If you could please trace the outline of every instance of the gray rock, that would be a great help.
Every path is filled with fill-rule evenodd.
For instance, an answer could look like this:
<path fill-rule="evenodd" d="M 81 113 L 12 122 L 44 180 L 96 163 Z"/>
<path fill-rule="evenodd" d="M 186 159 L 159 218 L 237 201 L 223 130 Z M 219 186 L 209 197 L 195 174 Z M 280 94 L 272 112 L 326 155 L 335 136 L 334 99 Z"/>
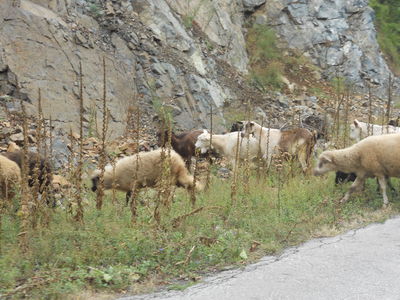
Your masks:
<path fill-rule="evenodd" d="M 260 6 L 266 2 L 266 0 L 242 0 L 243 6 L 245 10 L 246 11 L 250 11 L 250 12 L 255 10 L 256 8 Z"/>
<path fill-rule="evenodd" d="M 374 12 L 368 5 L 368 0 L 331 0 L 287 1 L 286 7 L 278 0 L 271 0 L 268 4 L 268 9 L 263 10 L 270 23 L 275 25 L 274 27 L 278 34 L 291 48 L 300 50 L 323 69 L 323 77 L 330 79 L 338 75 L 344 77 L 358 90 L 366 91 L 366 82 L 372 82 L 377 84 L 374 93 L 381 97 L 386 95 L 389 74 L 391 73 L 381 54 L 376 37 L 377 33 L 373 22 L 374 18 Z M 395 79 L 396 92 L 400 92 L 400 79 Z"/>

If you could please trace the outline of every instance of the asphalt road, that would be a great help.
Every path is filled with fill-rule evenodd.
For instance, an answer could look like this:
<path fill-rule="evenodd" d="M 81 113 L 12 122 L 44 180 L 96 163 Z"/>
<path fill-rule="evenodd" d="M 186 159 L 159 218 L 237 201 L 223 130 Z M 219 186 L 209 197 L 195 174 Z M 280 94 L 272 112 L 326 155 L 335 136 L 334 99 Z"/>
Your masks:
<path fill-rule="evenodd" d="M 124 300 L 143 299 L 166 299 L 170 300 L 185 299 L 229 300 L 304 299 L 375 299 L 400 299 L 400 217 L 388 220 L 383 224 L 373 224 L 361 229 L 349 231 L 348 233 L 332 238 L 325 238 L 312 240 L 298 247 L 286 250 L 282 255 L 265 257 L 258 262 L 243 269 L 223 272 L 215 276 L 204 279 L 202 283 L 191 287 L 183 291 L 171 291 L 154 294 L 120 298 Z"/>

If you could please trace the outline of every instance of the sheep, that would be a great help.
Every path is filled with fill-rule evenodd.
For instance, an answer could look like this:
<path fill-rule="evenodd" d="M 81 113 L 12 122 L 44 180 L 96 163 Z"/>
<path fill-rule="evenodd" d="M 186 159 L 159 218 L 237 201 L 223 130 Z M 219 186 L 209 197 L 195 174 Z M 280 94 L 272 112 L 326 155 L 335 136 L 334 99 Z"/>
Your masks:
<path fill-rule="evenodd" d="M 375 124 L 369 124 L 364 122 L 358 121 L 356 118 L 350 126 L 350 133 L 349 137 L 357 142 L 366 137 L 369 135 L 379 135 L 391 133 L 400 133 L 400 127 L 396 127 L 391 125 L 385 125 L 383 126 Z"/>
<path fill-rule="evenodd" d="M 104 189 L 112 189 L 114 184 L 115 189 L 126 192 L 126 199 L 128 204 L 133 190 L 134 193 L 138 188 L 149 187 L 154 187 L 159 181 L 163 172 L 162 157 L 162 152 L 167 156 L 169 152 L 162 149 L 159 149 L 148 152 L 140 152 L 134 155 L 125 157 L 117 161 L 115 165 L 115 170 L 112 165 L 107 165 L 104 172 Z M 193 176 L 190 175 L 181 156 L 173 150 L 170 150 L 170 169 L 171 183 L 179 187 L 183 187 L 190 190 L 194 187 L 197 191 L 202 190 L 203 185 L 197 181 L 195 188 L 193 185 Z M 98 184 L 100 177 L 101 171 L 97 169 L 93 173 L 91 177 L 92 185 L 92 191 L 96 192 L 98 188 Z"/>
<path fill-rule="evenodd" d="M 46 187 L 50 186 L 52 179 L 52 169 L 49 162 L 47 161 L 37 153 L 28 151 L 27 154 L 28 180 L 28 185 L 32 188 L 35 184 L 35 176 L 37 176 L 38 181 L 39 185 L 39 192 L 42 193 Z M 20 150 L 13 152 L 8 152 L 2 153 L 2 155 L 13 161 L 22 169 L 22 160 L 24 152 Z M 38 171 L 35 171 L 37 167 Z M 34 172 L 38 172 L 36 175 Z"/>
<path fill-rule="evenodd" d="M 201 153 L 204 153 L 210 149 L 210 138 L 212 143 L 211 147 L 217 151 L 220 154 L 225 157 L 229 160 L 233 167 L 235 167 L 235 160 L 237 149 L 238 137 L 239 139 L 239 159 L 242 160 L 248 157 L 250 159 L 257 158 L 259 145 L 254 137 L 246 138 L 242 138 L 239 132 L 234 132 L 223 134 L 212 134 L 212 140 L 210 134 L 206 129 L 202 134 L 198 136 L 196 144 L 195 143 L 196 148 L 200 149 Z M 247 144 L 248 146 L 248 153 L 247 150 Z"/>
<path fill-rule="evenodd" d="M 400 177 L 400 150 L 400 134 L 384 134 L 386 135 L 372 136 L 368 137 L 349 147 L 344 149 L 324 151 L 319 157 L 318 164 L 314 171 L 314 175 L 322 175 L 330 171 L 341 171 L 347 173 L 355 173 L 357 177 L 353 184 L 341 200 L 343 202 L 347 201 L 351 193 L 355 191 L 360 190 L 363 186 L 366 178 L 377 177 L 383 196 L 383 206 L 388 206 L 388 198 L 386 192 L 386 182 L 388 177 Z"/>
<path fill-rule="evenodd" d="M 263 127 L 252 121 L 240 121 L 243 125 L 242 136 L 245 137 L 252 135 L 261 143 L 261 150 L 263 157 L 269 164 L 272 159 L 272 155 L 279 152 L 284 153 L 288 153 L 292 156 L 297 157 L 302 167 L 304 173 L 306 173 L 309 168 L 310 162 L 316 142 L 316 133 L 311 133 L 308 129 L 302 128 L 297 128 L 283 131 L 279 129 L 267 128 Z"/>
<path fill-rule="evenodd" d="M 174 150 L 185 160 L 187 168 L 190 170 L 191 162 L 192 157 L 195 156 L 195 148 L 196 150 L 195 144 L 199 135 L 204 132 L 201 130 L 192 130 L 194 131 L 185 132 L 181 134 L 177 135 L 171 132 L 171 145 Z M 164 132 L 160 132 L 157 134 L 158 140 L 158 146 L 165 147 L 168 140 L 169 135 L 167 130 Z"/>
<path fill-rule="evenodd" d="M 0 187 L 1 185 L 0 194 L 1 199 L 4 199 L 8 201 L 13 198 L 15 194 L 14 191 L 19 184 L 21 180 L 21 174 L 20 167 L 13 161 L 9 159 L 4 156 L 0 155 Z"/>

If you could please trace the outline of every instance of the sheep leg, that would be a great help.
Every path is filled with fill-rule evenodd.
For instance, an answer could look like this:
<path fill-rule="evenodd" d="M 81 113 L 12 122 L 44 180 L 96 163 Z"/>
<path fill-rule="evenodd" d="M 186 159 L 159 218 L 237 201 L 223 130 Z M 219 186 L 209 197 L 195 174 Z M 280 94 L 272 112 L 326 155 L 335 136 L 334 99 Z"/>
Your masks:
<path fill-rule="evenodd" d="M 128 206 L 129 202 L 131 199 L 132 195 L 132 191 L 128 191 L 126 194 L 126 206 Z"/>
<path fill-rule="evenodd" d="M 386 177 L 387 183 L 392 192 L 398 193 L 397 192 L 395 188 L 394 188 L 389 177 Z"/>
<path fill-rule="evenodd" d="M 133 187 L 130 192 L 131 196 L 131 206 L 130 204 L 131 212 L 131 217 L 132 223 L 134 223 L 136 222 L 137 210 L 137 195 L 138 197 L 139 186 L 135 183 Z"/>
<path fill-rule="evenodd" d="M 304 151 L 300 151 L 299 156 L 298 154 L 300 165 L 301 163 L 302 169 L 304 174 L 306 174 L 307 170 L 308 170 L 307 155 L 307 154 L 305 150 Z"/>
<path fill-rule="evenodd" d="M 342 199 L 339 201 L 342 203 L 347 202 L 349 198 L 349 197 L 352 193 L 357 191 L 362 190 L 362 189 L 364 185 L 365 178 L 362 176 L 357 176 L 356 180 L 353 183 L 350 188 L 346 193 Z"/>
<path fill-rule="evenodd" d="M 383 196 L 383 207 L 387 207 L 388 205 L 388 198 L 386 192 L 386 177 L 384 176 L 379 176 L 378 179 L 379 184 L 381 188 Z"/>

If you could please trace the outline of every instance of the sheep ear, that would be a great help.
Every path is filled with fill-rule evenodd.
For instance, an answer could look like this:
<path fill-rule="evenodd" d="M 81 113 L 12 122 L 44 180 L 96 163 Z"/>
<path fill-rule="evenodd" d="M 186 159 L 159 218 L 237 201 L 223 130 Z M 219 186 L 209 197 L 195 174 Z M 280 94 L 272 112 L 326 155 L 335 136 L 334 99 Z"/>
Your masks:
<path fill-rule="evenodd" d="M 249 122 L 250 126 L 254 126 L 255 125 L 254 122 Z"/>
<path fill-rule="evenodd" d="M 205 134 L 209 132 L 205 129 L 203 129 L 203 133 Z"/>
<path fill-rule="evenodd" d="M 325 163 L 332 163 L 332 159 L 329 157 L 325 156 L 322 158 L 322 162 Z"/>
<path fill-rule="evenodd" d="M 242 125 L 243 125 L 243 121 L 238 121 L 235 123 Z"/>
<path fill-rule="evenodd" d="M 354 122 L 353 122 L 356 127 L 359 127 L 359 123 L 357 119 L 355 119 Z"/>

